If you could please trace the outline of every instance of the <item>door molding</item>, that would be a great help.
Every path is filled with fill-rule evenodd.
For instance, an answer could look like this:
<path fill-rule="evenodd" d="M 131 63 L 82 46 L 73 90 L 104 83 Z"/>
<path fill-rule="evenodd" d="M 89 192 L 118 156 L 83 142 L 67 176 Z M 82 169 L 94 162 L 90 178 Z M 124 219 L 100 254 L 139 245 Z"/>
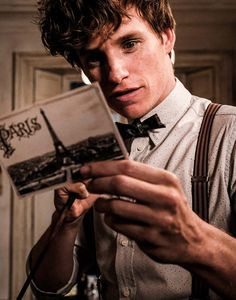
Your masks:
<path fill-rule="evenodd" d="M 205 51 L 176 51 L 176 61 L 174 66 L 176 70 L 183 70 L 187 71 L 204 69 L 208 68 L 212 68 L 214 76 L 214 84 L 215 92 L 214 90 L 215 99 L 212 100 L 223 104 L 236 105 L 233 100 L 233 76 L 234 78 L 233 69 L 233 54 L 231 51 L 216 53 Z"/>
<path fill-rule="evenodd" d="M 10 289 L 11 299 L 16 299 L 16 298 L 26 279 L 26 259 L 35 241 L 34 231 L 35 233 L 35 201 L 34 197 L 19 199 L 12 193 L 11 200 L 12 205 L 11 220 L 12 224 L 11 241 L 12 256 L 11 267 L 11 276 L 12 280 Z M 34 97 L 35 79 L 35 70 L 39 69 L 50 70 L 57 72 L 75 72 L 63 57 L 53 57 L 48 54 L 42 53 L 22 53 L 14 53 L 14 90 L 13 105 L 14 109 L 21 109 L 26 106 L 32 105 L 35 101 Z M 29 288 L 24 299 L 27 300 L 33 297 Z"/>
<path fill-rule="evenodd" d="M 59 72 L 70 72 L 75 73 L 75 71 L 67 61 L 63 57 L 59 56 L 55 56 L 55 57 L 45 53 L 26 53 L 15 53 L 15 84 L 14 88 L 15 92 L 15 108 L 22 108 L 23 106 L 32 104 L 35 100 L 33 90 L 34 92 L 35 76 L 35 70 L 38 69 Z"/>
<path fill-rule="evenodd" d="M 25 271 L 25 263 L 30 249 L 32 248 L 34 240 L 34 221 L 35 217 L 34 212 L 34 199 L 26 199 L 20 200 L 12 195 L 12 237 L 11 241 L 12 257 L 12 282 L 11 291 L 12 299 L 16 298 L 26 278 Z M 34 96 L 35 78 L 35 70 L 40 69 L 56 72 L 76 73 L 75 71 L 63 57 L 54 57 L 46 53 L 23 53 L 15 53 L 14 58 L 14 109 L 20 109 L 35 102 Z M 233 59 L 232 53 L 228 52 L 218 53 L 177 51 L 175 67 L 178 70 L 186 70 L 206 68 L 213 68 L 214 72 L 216 102 L 228 104 L 233 104 L 232 96 L 233 94 L 233 83 L 232 85 L 233 69 L 232 67 Z M 28 291 L 25 299 L 31 299 L 31 293 Z"/>

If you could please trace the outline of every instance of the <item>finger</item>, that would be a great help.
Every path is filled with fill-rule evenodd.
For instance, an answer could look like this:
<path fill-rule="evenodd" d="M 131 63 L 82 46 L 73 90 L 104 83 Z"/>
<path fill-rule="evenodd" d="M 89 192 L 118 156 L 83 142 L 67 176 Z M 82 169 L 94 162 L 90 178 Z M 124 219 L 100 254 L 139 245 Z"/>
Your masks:
<path fill-rule="evenodd" d="M 163 207 L 171 209 L 172 206 L 173 208 L 181 201 L 187 202 L 184 195 L 181 190 L 177 188 L 169 186 L 157 184 L 152 184 L 148 182 L 142 181 L 135 178 L 129 177 L 122 175 L 115 176 L 111 176 L 96 178 L 90 181 L 87 187 L 90 192 L 100 194 L 106 194 L 122 196 L 130 197 L 135 199 L 141 203 L 145 203 L 152 207 Z"/>
<path fill-rule="evenodd" d="M 87 198 L 89 194 L 86 188 L 86 186 L 85 182 L 77 182 L 75 183 L 66 183 L 65 188 L 64 186 L 64 191 L 65 193 L 69 193 L 71 192 L 76 194 L 77 195 L 77 199 L 82 199 Z"/>
<path fill-rule="evenodd" d="M 69 221 L 79 217 L 89 209 L 93 205 L 97 198 L 97 195 L 93 195 L 88 193 L 86 186 L 83 182 L 79 182 L 75 183 L 68 183 L 62 188 L 55 190 L 55 194 L 54 201 L 55 206 L 58 211 L 62 211 L 65 209 L 65 205 L 67 206 L 66 211 L 66 220 Z M 70 198 L 72 204 L 70 206 L 68 202 Z M 71 198 L 72 194 L 74 199 Z"/>
<path fill-rule="evenodd" d="M 115 231 L 120 233 L 137 242 L 142 241 L 143 243 L 147 242 L 147 236 L 149 236 L 148 231 L 149 226 L 144 226 L 144 224 L 134 223 L 130 223 L 129 221 L 122 218 L 118 218 L 117 216 L 111 215 L 105 215 L 104 220 L 107 225 L 112 229 Z M 157 235 L 156 238 L 158 238 Z"/>
<path fill-rule="evenodd" d="M 66 203 L 69 197 L 70 192 L 71 193 L 73 193 L 76 195 L 76 199 L 83 199 L 87 197 L 88 197 L 89 194 L 86 187 L 85 183 L 81 182 L 76 182 L 78 183 L 70 184 L 72 183 L 67 183 L 64 187 L 57 189 L 54 192 L 54 199 L 58 205 L 61 205 Z"/>
<path fill-rule="evenodd" d="M 130 239 L 135 241 L 139 246 L 142 250 L 155 260 L 162 262 L 167 262 L 169 263 L 176 262 L 180 263 L 181 261 L 186 263 L 186 259 L 189 259 L 185 254 L 189 244 L 190 245 L 196 241 L 196 236 L 192 235 L 193 234 L 188 235 L 186 230 L 181 233 L 179 229 L 175 230 L 171 230 L 165 231 L 161 227 L 157 226 L 153 226 L 145 225 L 141 223 L 132 223 L 127 220 L 118 217 L 113 215 L 105 215 L 105 223 L 115 231 L 120 233 L 126 236 Z M 190 242 L 191 238 L 193 240 Z"/>
<path fill-rule="evenodd" d="M 87 198 L 82 200 L 80 199 L 75 200 L 72 205 L 69 209 L 64 210 L 64 206 L 62 209 L 57 208 L 58 211 L 65 211 L 65 220 L 68 222 L 70 222 L 78 218 L 85 213 L 92 207 L 95 202 L 97 198 L 97 195 L 94 195 L 90 194 Z"/>
<path fill-rule="evenodd" d="M 167 245 L 173 242 L 178 241 L 179 243 L 184 242 L 185 246 L 187 243 L 185 236 L 181 236 L 180 229 L 172 221 L 172 220 L 167 217 L 163 217 L 159 219 L 155 218 L 155 224 L 148 224 L 153 223 L 145 219 L 140 222 L 135 218 L 135 222 L 130 220 L 126 218 L 111 214 L 106 214 L 104 219 L 107 225 L 111 227 L 112 229 L 125 235 L 130 238 L 135 240 L 137 242 L 145 244 L 146 243 L 161 246 Z"/>
<path fill-rule="evenodd" d="M 85 178 L 91 178 L 111 176 L 122 174 L 127 176 L 146 181 L 150 183 L 156 183 L 160 184 L 180 186 L 178 178 L 173 174 L 165 170 L 159 168 L 155 168 L 151 166 L 141 163 L 129 160 L 119 160 L 117 161 L 112 161 L 98 162 L 90 164 L 84 166 L 80 168 L 81 175 Z"/>
<path fill-rule="evenodd" d="M 175 238 L 175 234 L 171 234 L 166 236 L 159 228 L 154 228 L 148 225 L 144 227 L 144 224 L 126 222 L 124 219 L 120 219 L 112 215 L 105 215 L 105 223 L 111 228 L 115 231 L 120 233 L 126 236 L 130 239 L 135 241 L 142 251 L 149 255 L 153 259 L 160 262 L 172 263 L 179 262 L 185 259 L 185 255 L 182 254 L 186 252 L 186 242 L 178 249 L 176 246 L 176 251 L 173 251 L 173 245 L 175 246 L 181 243 L 181 240 Z"/>
<path fill-rule="evenodd" d="M 145 221 L 146 216 L 144 215 L 152 214 L 152 210 L 149 208 L 139 204 L 135 205 L 133 203 L 126 200 L 122 200 L 115 198 L 109 198 L 111 199 L 103 198 L 99 197 L 96 202 L 95 204 L 95 208 L 97 212 L 107 214 L 111 214 L 118 217 L 125 219 L 127 219 L 131 222 L 134 221 L 143 222 L 144 219 Z"/>
<path fill-rule="evenodd" d="M 147 226 L 154 226 L 159 228 L 163 232 L 169 232 L 176 231 L 174 220 L 174 217 L 169 214 L 169 211 L 165 210 L 155 210 L 147 206 L 142 204 L 129 202 L 113 198 L 111 199 L 98 198 L 95 204 L 95 208 L 98 213 L 103 213 L 107 216 L 111 214 L 113 218 L 117 218 L 120 222 L 125 223 L 130 223 L 142 225 Z"/>
<path fill-rule="evenodd" d="M 76 218 L 80 216 L 87 211 L 93 206 L 96 201 L 98 197 L 97 195 L 90 194 L 87 198 L 82 200 L 80 199 L 75 200 L 70 209 L 68 210 L 67 215 L 68 217 L 72 218 Z"/>

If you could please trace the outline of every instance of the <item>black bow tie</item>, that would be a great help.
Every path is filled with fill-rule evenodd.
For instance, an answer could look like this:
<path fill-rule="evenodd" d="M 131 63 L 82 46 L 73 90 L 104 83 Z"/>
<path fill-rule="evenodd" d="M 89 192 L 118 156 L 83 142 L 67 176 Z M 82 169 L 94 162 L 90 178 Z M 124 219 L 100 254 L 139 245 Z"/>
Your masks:
<path fill-rule="evenodd" d="M 142 123 L 139 119 L 133 120 L 135 121 L 131 124 L 125 124 L 117 122 L 116 123 L 118 129 L 121 135 L 124 139 L 128 138 L 137 137 L 143 137 L 148 136 L 148 131 L 154 129 L 160 128 L 164 128 L 166 127 L 160 120 L 157 114 L 156 114 L 143 121 Z"/>

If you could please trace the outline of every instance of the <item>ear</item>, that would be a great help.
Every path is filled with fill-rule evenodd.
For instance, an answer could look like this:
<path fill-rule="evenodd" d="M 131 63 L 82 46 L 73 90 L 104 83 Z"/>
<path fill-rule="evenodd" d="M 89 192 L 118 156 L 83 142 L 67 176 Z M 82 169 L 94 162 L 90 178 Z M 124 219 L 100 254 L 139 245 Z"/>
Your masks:
<path fill-rule="evenodd" d="M 171 52 L 173 49 L 175 44 L 176 38 L 175 31 L 172 29 L 168 28 L 163 32 L 162 33 L 162 38 L 165 49 L 167 54 L 171 53 Z"/>

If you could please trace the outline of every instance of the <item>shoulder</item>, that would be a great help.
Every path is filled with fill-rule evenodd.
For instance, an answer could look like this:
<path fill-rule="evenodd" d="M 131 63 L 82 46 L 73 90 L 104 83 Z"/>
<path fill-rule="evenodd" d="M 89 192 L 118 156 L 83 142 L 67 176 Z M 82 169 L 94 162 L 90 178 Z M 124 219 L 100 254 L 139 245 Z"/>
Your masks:
<path fill-rule="evenodd" d="M 222 105 L 216 113 L 215 122 L 219 123 L 219 125 L 225 128 L 232 129 L 232 131 L 236 131 L 235 128 L 236 130 L 236 107 L 234 106 L 226 105 Z"/>
<path fill-rule="evenodd" d="M 203 117 L 204 114 L 208 106 L 208 105 L 212 103 L 210 100 L 196 96 L 192 95 L 191 100 L 191 108 L 197 116 L 202 117 Z"/>
<path fill-rule="evenodd" d="M 236 116 L 236 106 L 226 105 L 225 104 L 221 106 L 217 113 L 217 116 L 229 118 L 232 117 L 234 119 Z"/>
<path fill-rule="evenodd" d="M 229 105 L 225 105 L 225 104 L 220 107 L 216 114 L 216 119 L 223 122 L 227 121 L 230 122 L 235 122 L 236 116 L 236 106 Z M 199 116 L 203 117 L 204 114 L 208 106 L 213 102 L 207 99 L 195 96 L 192 96 L 191 107 Z"/>
<path fill-rule="evenodd" d="M 216 141 L 223 141 L 227 143 L 227 141 L 231 143 L 236 140 L 236 108 L 235 106 L 227 105 L 223 104 L 225 105 L 221 105 L 216 114 L 214 118 L 213 125 L 211 132 L 211 140 Z M 201 98 L 196 96 L 192 96 L 192 99 L 191 108 L 198 117 L 201 125 L 201 120 L 203 120 L 203 117 L 206 111 L 208 106 L 212 103 L 209 99 Z"/>
<path fill-rule="evenodd" d="M 214 119 L 211 136 L 212 141 L 217 144 L 221 147 L 224 145 L 227 145 L 228 151 L 232 150 L 236 141 L 236 107 L 228 105 L 222 105 L 217 112 L 215 117 Z"/>

